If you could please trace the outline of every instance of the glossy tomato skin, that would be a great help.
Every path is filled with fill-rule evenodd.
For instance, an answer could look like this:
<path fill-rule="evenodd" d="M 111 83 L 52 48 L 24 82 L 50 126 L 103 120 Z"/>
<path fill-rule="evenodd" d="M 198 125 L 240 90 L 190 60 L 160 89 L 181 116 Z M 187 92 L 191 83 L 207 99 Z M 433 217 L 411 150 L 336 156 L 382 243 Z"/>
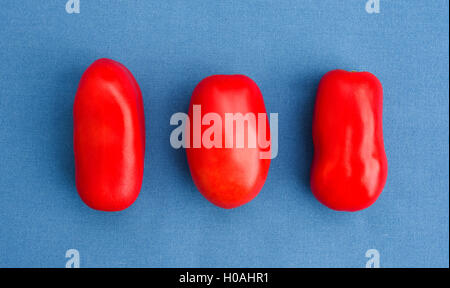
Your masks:
<path fill-rule="evenodd" d="M 222 148 L 205 148 L 203 144 L 200 148 L 193 148 L 193 105 L 201 105 L 201 116 L 211 112 L 218 113 L 225 124 L 225 113 L 252 113 L 257 116 L 259 112 L 267 115 L 262 95 L 256 83 L 248 77 L 243 75 L 213 75 L 202 80 L 196 87 L 191 97 L 189 113 L 191 132 L 191 148 L 186 149 L 190 171 L 194 182 L 198 189 L 204 197 L 217 206 L 227 209 L 238 207 L 247 203 L 257 196 L 264 184 L 269 170 L 270 159 L 260 159 L 260 152 L 268 150 L 259 148 L 259 144 L 254 148 L 249 148 L 248 142 L 243 148 L 237 148 L 236 144 L 231 148 L 225 148 L 225 125 L 222 125 Z M 257 133 L 257 127 L 249 125 L 243 136 L 247 139 L 248 133 Z M 266 139 L 270 138 L 270 129 L 268 121 L 266 121 Z M 209 126 L 202 126 L 201 135 Z M 234 140 L 238 137 L 235 129 Z"/>
<path fill-rule="evenodd" d="M 127 68 L 118 62 L 108 59 L 98 59 L 84 73 L 80 81 L 73 106 L 74 128 L 74 146 L 76 186 L 81 199 L 91 208 L 104 211 L 118 211 L 128 208 L 138 197 L 142 182 L 144 165 L 145 139 L 145 124 L 142 95 L 136 80 Z"/>
<path fill-rule="evenodd" d="M 356 211 L 364 209 L 370 206 L 376 201 L 383 189 L 387 178 L 387 160 L 384 147 L 382 125 L 382 116 L 383 94 L 381 82 L 372 74 L 368 72 L 349 72 L 342 70 L 333 70 L 324 75 L 320 82 L 317 94 L 313 119 L 313 132 L 314 154 L 311 171 L 311 186 L 313 194 L 321 203 L 334 210 L 343 211 Z"/>

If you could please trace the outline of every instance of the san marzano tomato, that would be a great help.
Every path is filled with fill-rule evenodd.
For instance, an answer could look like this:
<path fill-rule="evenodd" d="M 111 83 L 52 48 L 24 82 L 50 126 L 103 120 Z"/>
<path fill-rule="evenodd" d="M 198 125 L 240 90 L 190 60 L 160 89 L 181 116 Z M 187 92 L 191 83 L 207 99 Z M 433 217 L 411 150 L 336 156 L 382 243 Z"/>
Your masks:
<path fill-rule="evenodd" d="M 242 205 L 252 200 L 259 192 L 263 186 L 269 170 L 270 158 L 262 155 L 271 147 L 264 147 L 260 138 L 270 138 L 270 128 L 262 94 L 254 81 L 243 75 L 215 75 L 206 78 L 199 83 L 193 92 L 189 109 L 190 142 L 186 151 L 191 174 L 194 182 L 201 193 L 212 203 L 222 208 L 234 208 Z"/>
<path fill-rule="evenodd" d="M 129 207 L 137 198 L 141 187 L 144 167 L 145 137 L 145 125 L 143 103 L 140 89 L 135 79 L 126 67 L 119 63 L 108 59 L 101 59 L 94 62 L 85 72 L 80 81 L 73 108 L 74 126 L 74 144 L 76 184 L 79 195 L 86 204 L 94 209 L 106 211 L 118 211 Z"/>
<path fill-rule="evenodd" d="M 384 148 L 382 125 L 382 115 L 383 95 L 381 82 L 370 72 L 349 72 L 342 70 L 333 70 L 324 75 L 320 82 L 317 94 L 313 119 L 313 129 L 314 157 L 311 170 L 311 186 L 313 193 L 320 202 L 332 209 L 344 211 L 357 211 L 368 207 L 374 203 L 382 191 L 387 177 L 387 160 Z"/>

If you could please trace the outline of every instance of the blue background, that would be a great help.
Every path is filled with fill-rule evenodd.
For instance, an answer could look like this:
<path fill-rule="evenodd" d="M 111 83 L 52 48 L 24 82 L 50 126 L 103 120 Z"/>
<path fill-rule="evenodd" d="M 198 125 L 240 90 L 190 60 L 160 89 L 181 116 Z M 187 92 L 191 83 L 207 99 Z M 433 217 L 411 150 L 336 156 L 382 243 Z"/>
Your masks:
<path fill-rule="evenodd" d="M 0 11 L 0 267 L 64 267 L 66 249 L 79 249 L 82 267 L 231 267 L 365 267 L 365 251 L 374 247 L 381 253 L 381 267 L 432 267 L 449 266 L 449 1 L 405 1 L 381 0 L 381 14 L 368 14 L 365 10 L 366 0 L 242 1 L 206 1 L 81 0 L 81 13 L 68 15 L 65 10 L 65 1 L 3 0 Z M 173 113 L 187 110 L 191 92 L 197 83 L 209 74 L 246 74 L 255 80 L 263 94 L 268 112 L 279 112 L 279 156 L 273 160 L 265 186 L 253 202 L 233 210 L 223 210 L 212 205 L 197 191 L 191 179 L 184 151 L 171 149 L 169 119 Z M 75 189 L 72 135 L 72 106 L 78 83 L 83 72 L 96 58 L 111 58 L 124 63 L 132 72 L 143 90 L 148 142 L 142 191 L 134 205 L 121 213 L 108 213 L 91 210 L 80 200 Z M 356 213 L 333 212 L 317 202 L 309 189 L 309 169 L 312 157 L 311 122 L 316 88 L 322 75 L 335 68 L 372 71 L 384 85 L 384 135 L 389 164 L 388 182 L 378 201 L 367 210 Z"/>

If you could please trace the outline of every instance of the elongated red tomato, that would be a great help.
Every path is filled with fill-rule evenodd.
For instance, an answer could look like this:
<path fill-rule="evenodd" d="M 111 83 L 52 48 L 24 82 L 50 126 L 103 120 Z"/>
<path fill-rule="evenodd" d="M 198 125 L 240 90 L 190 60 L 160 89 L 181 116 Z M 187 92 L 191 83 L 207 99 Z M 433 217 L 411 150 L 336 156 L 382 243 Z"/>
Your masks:
<path fill-rule="evenodd" d="M 367 208 L 375 202 L 382 191 L 387 177 L 387 160 L 384 148 L 382 125 L 382 112 L 383 98 L 382 85 L 374 75 L 368 72 L 349 72 L 342 70 L 333 70 L 323 76 L 318 89 L 313 120 L 313 131 L 314 153 L 311 174 L 311 186 L 313 194 L 323 204 L 332 209 L 342 211 L 356 211 Z"/>
<path fill-rule="evenodd" d="M 142 183 L 144 164 L 145 140 L 145 125 L 143 103 L 140 89 L 135 79 L 126 67 L 115 61 L 108 59 L 98 59 L 85 72 L 80 81 L 73 108 L 74 126 L 74 145 L 76 186 L 81 199 L 90 207 L 97 210 L 110 211 L 120 211 L 130 206 L 138 196 Z"/>
<path fill-rule="evenodd" d="M 270 166 L 270 159 L 263 159 L 261 152 L 267 152 L 267 147 L 252 144 L 259 133 L 265 132 L 265 139 L 270 138 L 270 130 L 263 98 L 259 89 L 254 81 L 243 75 L 215 75 L 206 78 L 199 83 L 192 94 L 189 113 L 191 136 L 190 148 L 186 149 L 189 166 L 193 180 L 200 192 L 212 203 L 223 208 L 234 208 L 242 205 L 252 200 L 259 192 L 263 186 Z M 264 116 L 264 128 L 259 127 L 258 116 Z M 213 146 L 206 144 L 210 140 L 215 140 L 217 145 Z M 208 134 L 204 132 L 214 128 L 217 133 Z M 238 144 L 243 138 L 245 142 L 243 146 Z M 202 133 L 194 133 L 197 128 Z M 198 114 L 201 109 L 201 120 Z M 228 122 L 231 118 L 234 122 Z M 227 126 L 227 122 L 232 124 Z"/>

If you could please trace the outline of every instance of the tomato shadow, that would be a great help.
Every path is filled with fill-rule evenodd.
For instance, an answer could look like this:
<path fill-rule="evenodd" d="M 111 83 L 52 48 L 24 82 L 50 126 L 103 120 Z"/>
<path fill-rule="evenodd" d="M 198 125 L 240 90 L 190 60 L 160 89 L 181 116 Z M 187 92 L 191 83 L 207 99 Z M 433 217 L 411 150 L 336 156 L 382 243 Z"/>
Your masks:
<path fill-rule="evenodd" d="M 170 139 L 171 132 L 178 126 L 170 125 L 170 119 L 172 115 L 178 112 L 187 113 L 192 92 L 197 82 L 192 79 L 185 79 L 179 80 L 179 75 L 166 75 L 167 79 L 161 80 L 161 85 L 155 86 L 148 79 L 150 77 L 137 77 L 143 94 L 144 106 L 146 122 L 146 149 L 143 188 L 153 195 L 159 201 L 164 201 L 168 194 L 189 190 L 195 191 L 195 186 L 192 181 L 187 160 L 185 149 L 183 148 L 176 149 L 171 146 Z M 194 193 L 177 195 L 177 199 L 192 198 Z M 149 70 L 142 74 L 155 75 L 159 75 Z M 139 81 L 139 78 L 147 78 L 148 81 Z M 155 190 L 155 187 L 163 187 L 165 188 Z"/>
<path fill-rule="evenodd" d="M 300 153 L 298 153 L 298 163 L 302 163 L 304 164 L 298 167 L 299 177 L 296 178 L 299 179 L 301 187 L 308 188 L 303 190 L 306 190 L 311 197 L 312 193 L 310 189 L 310 179 L 311 165 L 313 157 L 312 125 L 315 99 L 318 85 L 323 74 L 324 73 L 315 73 L 299 82 L 298 87 L 298 91 L 302 91 L 301 100 L 298 107 L 299 111 L 297 115 L 296 123 L 300 123 L 298 127 L 297 135 L 300 135 L 299 142 L 299 147 Z"/>
<path fill-rule="evenodd" d="M 192 92 L 195 87 L 196 83 L 193 81 L 186 81 L 175 88 L 173 94 L 180 96 L 170 103 L 170 107 L 168 107 L 168 111 L 170 111 L 170 115 L 167 115 L 166 121 L 169 121 L 172 114 L 177 112 L 188 113 L 190 100 Z M 193 188 L 194 186 L 190 173 L 189 167 L 187 159 L 186 152 L 184 148 L 174 149 L 170 144 L 170 134 L 177 126 L 169 125 L 169 132 L 168 130 L 166 141 L 168 141 L 167 146 L 169 150 L 170 157 L 174 158 L 173 159 L 173 163 L 182 179 L 184 183 L 190 183 Z"/>
<path fill-rule="evenodd" d="M 57 95 L 55 98 L 59 98 L 58 103 L 58 109 L 55 111 L 56 115 L 54 124 L 57 137 L 55 140 L 54 150 L 58 173 L 60 173 L 61 179 L 67 186 L 71 188 L 71 191 L 76 192 L 75 185 L 75 170 L 73 146 L 73 104 L 79 81 L 86 67 L 80 65 L 78 66 L 71 67 L 62 73 L 59 74 L 57 80 L 58 91 L 56 91 Z"/>

